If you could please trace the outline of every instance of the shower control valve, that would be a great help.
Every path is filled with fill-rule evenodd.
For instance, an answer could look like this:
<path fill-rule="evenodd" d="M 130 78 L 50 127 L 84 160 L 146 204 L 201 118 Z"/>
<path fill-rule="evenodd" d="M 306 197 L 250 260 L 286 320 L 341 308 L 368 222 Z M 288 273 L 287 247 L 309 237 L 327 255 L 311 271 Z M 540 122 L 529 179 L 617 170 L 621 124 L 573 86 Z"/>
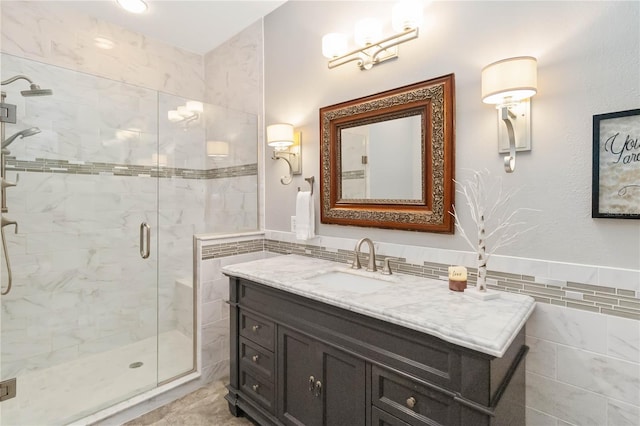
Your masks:
<path fill-rule="evenodd" d="M 11 182 L 5 179 L 6 178 L 1 178 L 1 188 L 13 187 L 17 185 L 19 182 L 19 174 L 16 175 L 16 180 L 15 182 Z"/>

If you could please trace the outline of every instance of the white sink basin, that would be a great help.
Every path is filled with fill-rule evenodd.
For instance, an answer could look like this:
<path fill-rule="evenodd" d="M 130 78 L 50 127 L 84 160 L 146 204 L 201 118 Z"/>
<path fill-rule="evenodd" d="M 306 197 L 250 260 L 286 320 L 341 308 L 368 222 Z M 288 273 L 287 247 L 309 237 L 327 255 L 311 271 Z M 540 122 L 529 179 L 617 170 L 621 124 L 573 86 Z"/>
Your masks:
<path fill-rule="evenodd" d="M 309 278 L 309 281 L 316 283 L 322 284 L 324 289 L 351 292 L 364 294 L 373 292 L 387 288 L 393 284 L 387 281 L 362 275 L 339 271 L 332 271 Z"/>

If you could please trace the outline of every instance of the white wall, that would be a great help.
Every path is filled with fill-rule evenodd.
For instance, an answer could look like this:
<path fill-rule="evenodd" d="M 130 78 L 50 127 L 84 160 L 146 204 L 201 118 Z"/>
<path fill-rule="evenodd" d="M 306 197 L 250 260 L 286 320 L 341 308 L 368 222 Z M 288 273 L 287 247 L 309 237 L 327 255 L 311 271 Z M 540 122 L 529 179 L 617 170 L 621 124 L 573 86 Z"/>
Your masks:
<path fill-rule="evenodd" d="M 400 59 L 361 72 L 353 63 L 329 71 L 321 54 L 321 35 L 332 31 L 348 32 L 363 14 L 387 18 L 394 2 L 311 2 L 288 2 L 265 18 L 265 123 L 291 122 L 303 132 L 303 177 L 320 174 L 318 108 L 455 72 L 456 132 L 456 179 L 467 178 L 467 169 L 489 169 L 494 176 L 502 176 L 506 188 L 522 188 L 512 205 L 540 209 L 532 221 L 538 227 L 515 244 L 503 249 L 489 263 L 488 269 L 615 288 L 614 292 L 635 291 L 629 300 L 635 308 L 640 290 L 640 222 L 636 220 L 591 219 L 592 115 L 637 108 L 640 97 L 640 35 L 636 29 L 640 18 L 640 5 L 636 2 L 432 2 L 425 10 L 425 24 L 418 39 L 400 46 Z M 640 423 L 640 331 L 637 312 L 625 318 L 539 303 L 527 327 L 527 343 L 531 348 L 527 361 L 527 424 L 544 426 L 589 425 L 636 425 Z M 532 103 L 533 152 L 518 154 L 516 173 L 506 176 L 497 149 L 497 122 L 494 109 L 480 101 L 480 73 L 483 66 L 500 59 L 528 54 L 538 58 L 538 92 Z M 351 250 L 354 241 L 365 235 L 375 240 L 377 253 L 405 258 L 411 263 L 465 264 L 474 257 L 459 235 L 441 235 L 317 224 L 320 237 L 305 243 L 330 249 Z M 267 238 L 296 242 L 289 230 L 289 216 L 295 213 L 295 188 L 306 184 L 298 177 L 289 187 L 280 185 L 278 164 L 265 161 Z M 463 200 L 457 195 L 457 206 L 463 206 Z M 468 216 L 463 216 L 464 224 L 470 224 Z"/>
<path fill-rule="evenodd" d="M 488 169 L 495 175 L 503 176 L 506 188 L 523 188 L 514 201 L 514 207 L 530 207 L 540 209 L 535 221 L 538 225 L 534 233 L 498 253 L 519 257 L 634 269 L 640 269 L 640 221 L 591 218 L 591 122 L 593 114 L 637 108 L 640 95 L 640 37 L 636 30 L 640 15 L 638 2 L 432 2 L 425 10 L 425 24 L 418 39 L 400 46 L 400 59 L 361 72 L 353 63 L 329 71 L 320 49 L 322 34 L 332 31 L 350 32 L 356 20 L 365 14 L 387 19 L 393 2 L 333 2 L 312 2 L 287 2 L 265 18 L 265 123 L 291 122 L 303 132 L 303 176 L 319 175 L 319 134 L 318 111 L 321 107 L 455 72 L 456 114 L 456 178 L 465 179 L 467 169 Z M 482 67 L 496 60 L 519 55 L 531 55 L 538 58 L 539 90 L 532 103 L 533 152 L 518 155 L 517 171 L 511 175 L 504 175 L 501 156 L 497 152 L 497 122 L 494 109 L 480 101 L 480 72 Z M 370 229 L 318 224 L 319 235 L 356 238 L 365 235 L 379 241 L 449 249 L 468 250 L 460 236 Z M 290 186 L 279 185 L 282 165 L 266 160 L 266 229 L 289 231 L 289 217 L 294 214 L 296 188 L 306 183 L 298 176 Z"/>

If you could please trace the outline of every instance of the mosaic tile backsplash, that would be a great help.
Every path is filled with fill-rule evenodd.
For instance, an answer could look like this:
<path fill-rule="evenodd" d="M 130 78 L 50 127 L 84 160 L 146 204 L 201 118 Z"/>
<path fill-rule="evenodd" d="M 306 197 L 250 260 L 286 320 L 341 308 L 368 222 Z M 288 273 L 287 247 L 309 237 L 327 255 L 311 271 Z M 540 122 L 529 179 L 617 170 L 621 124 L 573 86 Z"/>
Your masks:
<path fill-rule="evenodd" d="M 488 288 L 496 290 L 530 295 L 538 302 L 610 315 L 636 320 L 640 320 L 640 297 L 635 291 L 573 282 L 567 282 L 566 286 L 560 286 L 537 281 L 533 276 L 506 273 L 488 270 L 487 275 Z M 281 254 L 294 254 L 324 259 L 341 263 L 350 263 L 353 259 L 353 251 L 347 250 L 328 251 L 325 247 L 263 239 L 234 242 L 203 246 L 202 255 L 203 260 L 262 251 Z M 390 262 L 392 271 L 429 278 L 448 280 L 448 265 L 424 261 L 422 265 L 408 263 L 402 258 L 396 258 L 395 262 Z M 475 285 L 478 271 L 473 268 L 468 268 L 468 285 Z M 364 253 L 360 255 L 362 263 L 366 261 L 368 254 Z M 377 254 L 377 259 L 381 262 L 386 256 Z"/>

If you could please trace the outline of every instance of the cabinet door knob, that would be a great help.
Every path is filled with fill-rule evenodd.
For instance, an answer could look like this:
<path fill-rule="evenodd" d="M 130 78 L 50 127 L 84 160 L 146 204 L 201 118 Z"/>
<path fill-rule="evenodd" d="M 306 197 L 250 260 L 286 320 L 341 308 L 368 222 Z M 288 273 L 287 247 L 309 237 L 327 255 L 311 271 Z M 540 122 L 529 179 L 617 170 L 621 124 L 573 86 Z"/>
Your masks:
<path fill-rule="evenodd" d="M 252 361 L 255 363 L 257 363 L 259 359 L 259 355 L 255 354 L 257 355 L 253 355 L 252 357 Z"/>
<path fill-rule="evenodd" d="M 260 325 L 257 324 L 252 326 L 252 331 L 255 333 L 257 333 L 258 329 L 259 331 Z"/>
<path fill-rule="evenodd" d="M 410 408 L 414 408 L 414 407 L 416 403 L 416 399 L 413 397 L 409 397 L 406 401 L 406 405 Z"/>
<path fill-rule="evenodd" d="M 259 384 L 254 384 L 252 387 L 253 391 L 256 392 L 257 392 L 259 388 Z"/>
<path fill-rule="evenodd" d="M 314 395 L 317 397 L 320 397 L 322 390 L 322 383 L 319 381 L 317 381 L 315 385 L 315 391 Z"/>
<path fill-rule="evenodd" d="M 315 380 L 314 376 L 310 376 L 309 379 L 309 391 L 312 392 L 314 391 L 314 386 Z"/>

